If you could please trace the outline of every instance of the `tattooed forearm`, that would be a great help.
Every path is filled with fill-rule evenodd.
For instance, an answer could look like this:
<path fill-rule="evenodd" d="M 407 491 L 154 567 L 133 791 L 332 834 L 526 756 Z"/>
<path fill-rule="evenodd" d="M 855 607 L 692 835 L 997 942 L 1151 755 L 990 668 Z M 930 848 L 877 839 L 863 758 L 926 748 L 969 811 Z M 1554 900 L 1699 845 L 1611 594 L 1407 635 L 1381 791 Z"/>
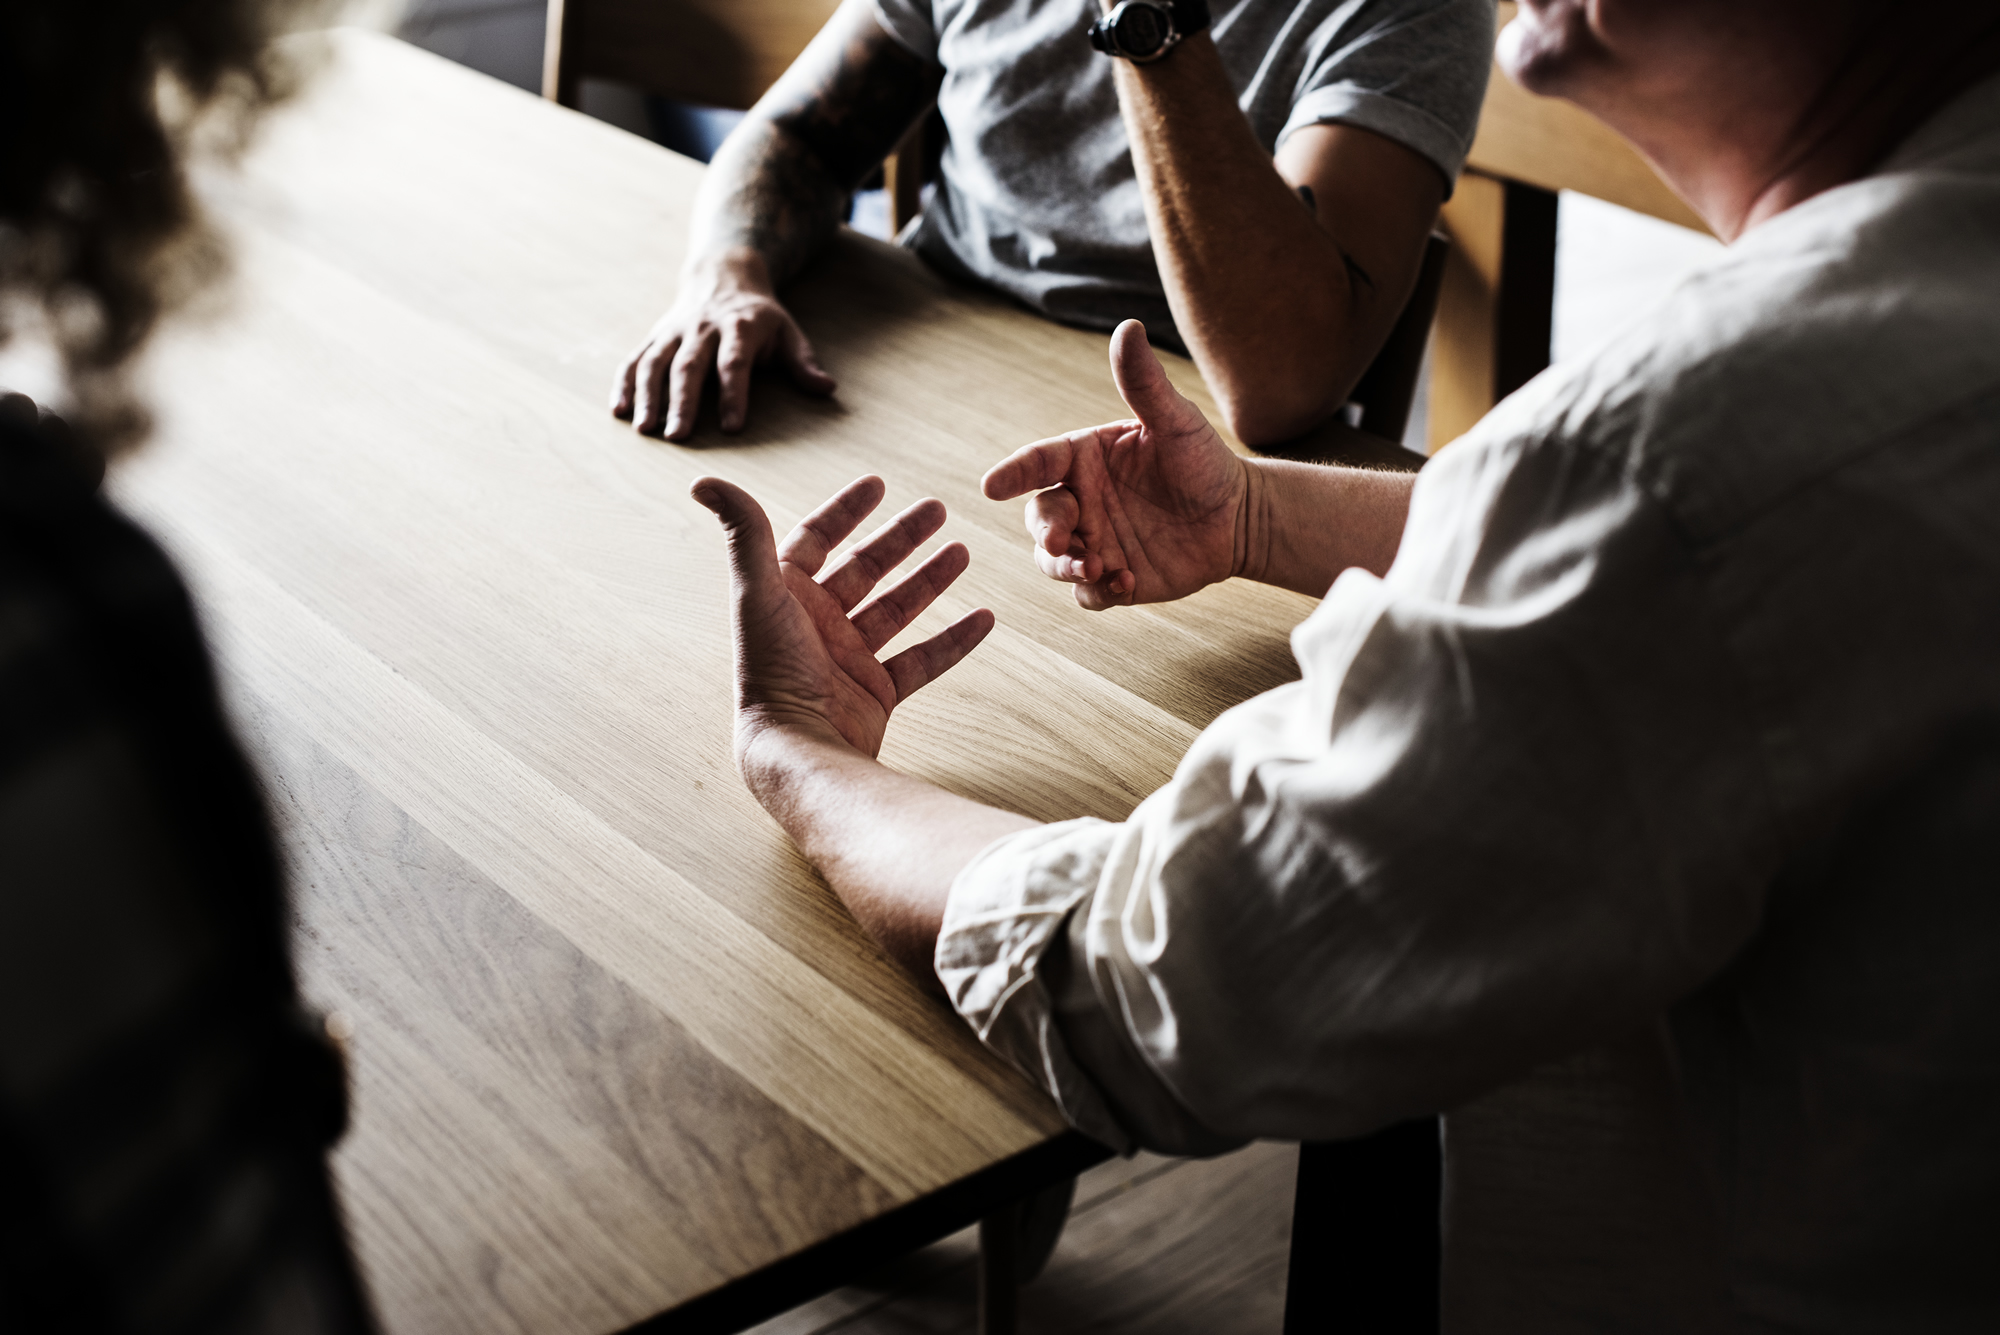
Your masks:
<path fill-rule="evenodd" d="M 840 223 L 846 194 L 805 146 L 767 121 L 749 119 L 731 137 L 724 154 L 718 154 L 704 193 L 716 192 L 720 197 L 690 249 L 691 259 L 743 246 L 762 254 L 774 283 L 781 283 L 798 272 Z"/>
<path fill-rule="evenodd" d="M 1359 308 L 1367 299 L 1372 299 L 1375 289 L 1375 283 L 1372 277 L 1336 239 L 1336 247 L 1349 280 L 1349 304 L 1351 308 Z M 1317 207 L 1315 194 L 1309 185 L 1299 184 L 1294 188 L 1309 212 L 1318 220 Z"/>
<path fill-rule="evenodd" d="M 849 2 L 729 139 L 711 167 L 691 254 L 696 257 L 738 247 L 751 247 L 763 256 L 776 283 L 794 275 L 837 228 L 847 196 L 879 165 L 935 98 L 942 73 L 895 43 L 874 19 L 870 4 Z"/>

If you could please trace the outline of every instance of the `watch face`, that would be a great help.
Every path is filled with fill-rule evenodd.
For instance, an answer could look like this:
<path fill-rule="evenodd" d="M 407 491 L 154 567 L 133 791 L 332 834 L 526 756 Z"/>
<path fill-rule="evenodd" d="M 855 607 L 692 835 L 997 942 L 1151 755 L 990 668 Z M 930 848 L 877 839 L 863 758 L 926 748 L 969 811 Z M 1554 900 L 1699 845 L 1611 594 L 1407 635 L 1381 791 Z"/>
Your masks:
<path fill-rule="evenodd" d="M 1133 56 L 1146 56 L 1158 51 L 1166 41 L 1170 31 L 1169 19 L 1165 10 L 1154 4 L 1128 3 L 1120 6 L 1115 22 L 1116 41 L 1121 50 Z"/>

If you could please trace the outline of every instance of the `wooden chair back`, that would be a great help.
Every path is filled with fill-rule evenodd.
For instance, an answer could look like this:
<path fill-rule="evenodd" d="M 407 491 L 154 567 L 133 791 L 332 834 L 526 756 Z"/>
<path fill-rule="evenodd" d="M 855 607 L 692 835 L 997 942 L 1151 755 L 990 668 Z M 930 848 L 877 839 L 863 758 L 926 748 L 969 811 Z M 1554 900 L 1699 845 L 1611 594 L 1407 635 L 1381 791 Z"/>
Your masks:
<path fill-rule="evenodd" d="M 1439 299 L 1432 350 L 1428 439 L 1432 451 L 1465 432 L 1501 399 L 1546 367 L 1550 359 L 1556 244 L 1556 191 L 1573 190 L 1696 230 L 1708 229 L 1626 141 L 1579 108 L 1560 100 L 1533 96 L 1516 87 L 1496 66 L 1492 71 L 1477 136 L 1456 191 L 1442 212 L 1441 227 L 1454 243 Z M 1501 25 L 1513 19 L 1515 4 L 1498 4 Z"/>
<path fill-rule="evenodd" d="M 798 56 L 839 5 L 837 0 L 549 0 L 543 79 L 544 96 L 574 108 L 582 78 L 604 78 L 691 103 L 747 111 Z"/>
<path fill-rule="evenodd" d="M 839 6 L 840 0 L 548 0 L 543 76 L 543 96 L 566 106 L 576 108 L 584 78 L 604 78 L 685 103 L 747 111 L 798 57 Z M 922 122 L 883 165 L 892 230 L 899 231 L 920 211 Z"/>
<path fill-rule="evenodd" d="M 1362 409 L 1357 427 L 1390 442 L 1402 442 L 1436 312 L 1451 245 L 1446 236 L 1434 231 L 1428 240 L 1414 289 L 1378 354 L 1348 397 Z"/>

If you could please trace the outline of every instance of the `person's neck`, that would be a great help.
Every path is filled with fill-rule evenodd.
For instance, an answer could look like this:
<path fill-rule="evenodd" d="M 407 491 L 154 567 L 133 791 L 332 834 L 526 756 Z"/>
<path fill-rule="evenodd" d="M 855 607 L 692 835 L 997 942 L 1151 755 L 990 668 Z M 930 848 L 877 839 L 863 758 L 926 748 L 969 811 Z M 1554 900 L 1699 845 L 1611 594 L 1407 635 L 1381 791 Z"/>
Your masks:
<path fill-rule="evenodd" d="M 1946 14 L 1944 6 L 1919 6 L 1915 14 L 1885 5 L 1856 35 L 1848 56 L 1826 69 L 1809 85 L 1816 90 L 1761 138 L 1744 136 L 1741 123 L 1699 117 L 1634 128 L 1626 132 L 1725 242 L 1817 195 L 1865 176 L 1952 98 L 2000 70 L 2000 12 L 1968 4 L 1963 14 Z"/>

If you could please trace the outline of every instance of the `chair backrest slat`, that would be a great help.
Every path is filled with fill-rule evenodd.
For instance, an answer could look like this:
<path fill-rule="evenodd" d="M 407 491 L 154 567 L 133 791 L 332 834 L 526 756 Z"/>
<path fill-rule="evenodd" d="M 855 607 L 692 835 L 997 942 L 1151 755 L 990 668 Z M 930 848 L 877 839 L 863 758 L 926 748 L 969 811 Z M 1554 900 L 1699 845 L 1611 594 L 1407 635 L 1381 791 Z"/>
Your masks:
<path fill-rule="evenodd" d="M 794 61 L 838 6 L 838 0 L 550 0 L 544 69 L 544 95 L 574 107 L 578 82 L 585 77 L 606 78 L 686 102 L 741 110 L 749 108 Z"/>

